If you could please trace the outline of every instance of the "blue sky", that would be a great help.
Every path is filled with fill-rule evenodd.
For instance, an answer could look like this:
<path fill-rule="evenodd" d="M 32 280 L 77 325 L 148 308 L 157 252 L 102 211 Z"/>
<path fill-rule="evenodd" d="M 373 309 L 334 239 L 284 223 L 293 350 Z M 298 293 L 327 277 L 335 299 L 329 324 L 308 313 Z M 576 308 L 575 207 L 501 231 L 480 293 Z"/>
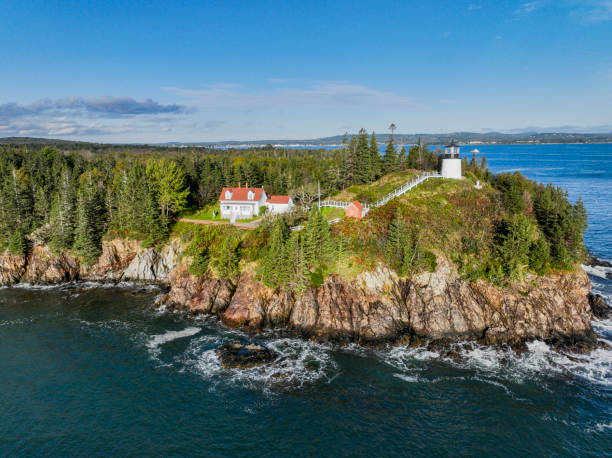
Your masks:
<path fill-rule="evenodd" d="M 0 136 L 20 135 L 116 142 L 210 141 L 225 140 L 311 138 L 354 132 L 362 127 L 384 133 L 393 121 L 401 133 L 499 130 L 503 131 L 538 130 L 612 132 L 612 0 L 504 1 L 229 1 L 1 1 L 0 6 Z"/>

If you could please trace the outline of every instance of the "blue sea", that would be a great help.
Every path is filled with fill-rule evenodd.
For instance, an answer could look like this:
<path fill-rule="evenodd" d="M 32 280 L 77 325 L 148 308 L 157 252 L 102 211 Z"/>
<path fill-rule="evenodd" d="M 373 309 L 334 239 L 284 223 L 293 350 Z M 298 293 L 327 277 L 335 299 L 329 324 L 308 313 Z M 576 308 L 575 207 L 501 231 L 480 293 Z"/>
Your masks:
<path fill-rule="evenodd" d="M 339 347 L 299 339 L 281 332 L 270 332 L 260 339 L 287 357 L 281 365 L 244 371 L 221 369 L 213 349 L 226 341 L 248 337 L 240 331 L 226 329 L 213 319 L 188 320 L 176 315 L 156 312 L 151 305 L 160 291 L 155 287 L 123 284 L 113 287 L 89 283 L 56 287 L 21 287 L 0 289 L 0 456 L 192 456 L 445 456 L 466 455 L 511 456 L 612 456 L 612 351 L 597 350 L 588 355 L 574 357 L 557 353 L 538 340 L 529 344 L 529 351 L 520 355 L 493 348 L 476 346 L 453 361 L 435 353 L 404 347 L 370 349 L 357 346 Z M 583 198 L 589 214 L 588 247 L 601 258 L 612 260 L 612 144 L 588 145 L 478 146 L 494 172 L 519 170 L 528 177 L 567 188 L 571 199 Z M 594 289 L 612 300 L 612 282 L 596 269 L 590 269 Z M 605 339 L 612 342 L 612 321 L 594 321 L 593 326 Z M 464 155 L 474 148 L 462 147 Z"/>

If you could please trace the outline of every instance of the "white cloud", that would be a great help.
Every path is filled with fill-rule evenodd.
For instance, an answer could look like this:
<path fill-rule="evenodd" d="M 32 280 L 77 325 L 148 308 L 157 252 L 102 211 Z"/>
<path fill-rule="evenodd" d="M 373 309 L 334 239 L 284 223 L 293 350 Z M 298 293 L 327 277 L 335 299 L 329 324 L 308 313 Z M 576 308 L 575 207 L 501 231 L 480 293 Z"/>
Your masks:
<path fill-rule="evenodd" d="M 137 116 L 142 115 L 169 114 L 183 113 L 187 111 L 185 107 L 175 104 L 163 105 L 149 98 L 142 101 L 138 101 L 130 97 L 101 97 L 95 98 L 70 97 L 56 100 L 44 99 L 27 105 L 22 105 L 15 103 L 8 103 L 0 105 L 0 120 L 9 120 L 22 117 L 35 116 L 51 116 L 55 117 L 66 113 L 107 117 Z"/>

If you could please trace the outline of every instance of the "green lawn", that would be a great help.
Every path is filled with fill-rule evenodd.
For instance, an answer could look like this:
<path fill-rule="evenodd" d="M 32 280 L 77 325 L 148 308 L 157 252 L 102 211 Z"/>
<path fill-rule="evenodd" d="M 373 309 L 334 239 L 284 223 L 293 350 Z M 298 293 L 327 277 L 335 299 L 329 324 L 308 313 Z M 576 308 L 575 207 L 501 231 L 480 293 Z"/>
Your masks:
<path fill-rule="evenodd" d="M 330 220 L 337 218 L 344 218 L 345 214 L 345 209 L 341 208 L 327 207 L 323 207 L 321 210 L 322 215 L 329 221 Z"/>

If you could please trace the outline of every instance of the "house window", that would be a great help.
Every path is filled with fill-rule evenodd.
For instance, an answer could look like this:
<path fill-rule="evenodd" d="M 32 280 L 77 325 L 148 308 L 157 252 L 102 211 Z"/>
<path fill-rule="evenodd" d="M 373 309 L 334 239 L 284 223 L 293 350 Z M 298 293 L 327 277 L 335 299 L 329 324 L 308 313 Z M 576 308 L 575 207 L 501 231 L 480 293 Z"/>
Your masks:
<path fill-rule="evenodd" d="M 232 195 L 232 193 L 228 190 L 226 190 L 225 194 L 225 198 L 226 200 L 230 200 Z"/>
<path fill-rule="evenodd" d="M 231 208 L 231 206 L 227 205 L 225 207 L 224 205 L 224 210 L 225 210 L 229 211 Z"/>
<path fill-rule="evenodd" d="M 248 200 L 253 200 L 254 198 L 254 193 L 253 191 L 249 191 L 248 194 Z"/>

